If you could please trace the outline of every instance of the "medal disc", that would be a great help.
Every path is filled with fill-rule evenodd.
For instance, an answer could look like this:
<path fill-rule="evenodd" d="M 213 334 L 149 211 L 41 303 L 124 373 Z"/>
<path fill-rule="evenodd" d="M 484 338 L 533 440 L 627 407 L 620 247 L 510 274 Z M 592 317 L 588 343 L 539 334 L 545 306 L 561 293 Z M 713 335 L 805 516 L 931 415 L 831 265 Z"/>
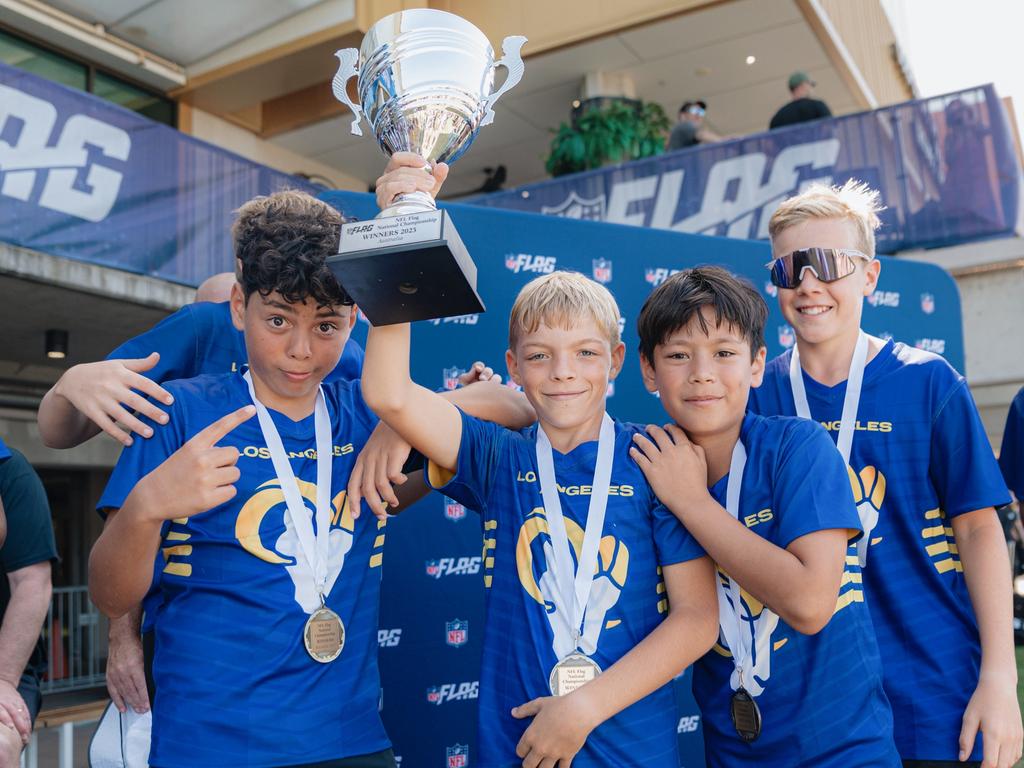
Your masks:
<path fill-rule="evenodd" d="M 731 718 L 737 734 L 747 743 L 753 742 L 759 737 L 761 730 L 761 714 L 756 702 L 745 689 L 741 687 L 732 694 L 730 709 Z"/>
<path fill-rule="evenodd" d="M 322 607 L 313 613 L 306 622 L 303 633 L 303 638 L 306 650 L 313 659 L 321 663 L 329 663 L 339 656 L 343 648 L 345 640 L 345 631 L 343 623 L 338 615 L 326 607 Z"/>
<path fill-rule="evenodd" d="M 567 695 L 598 676 L 602 671 L 596 662 L 582 653 L 575 652 L 566 656 L 553 667 L 549 677 L 549 684 L 552 694 L 556 696 Z"/>

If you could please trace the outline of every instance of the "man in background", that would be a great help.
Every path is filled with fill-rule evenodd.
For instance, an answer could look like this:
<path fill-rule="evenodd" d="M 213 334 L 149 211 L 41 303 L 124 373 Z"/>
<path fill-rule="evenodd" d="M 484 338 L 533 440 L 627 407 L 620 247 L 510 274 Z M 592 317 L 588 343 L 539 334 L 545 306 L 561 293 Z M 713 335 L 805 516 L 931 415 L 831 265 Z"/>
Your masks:
<path fill-rule="evenodd" d="M 825 102 L 811 97 L 816 84 L 806 72 L 799 71 L 792 74 L 787 82 L 791 95 L 791 100 L 777 111 L 770 121 L 770 130 L 829 117 L 833 116 Z"/>
<path fill-rule="evenodd" d="M 721 137 L 714 133 L 704 125 L 707 108 L 706 102 L 699 100 L 692 100 L 684 103 L 679 110 L 677 123 L 673 128 L 668 139 L 666 150 L 673 151 L 703 143 L 712 143 L 721 140 Z"/>

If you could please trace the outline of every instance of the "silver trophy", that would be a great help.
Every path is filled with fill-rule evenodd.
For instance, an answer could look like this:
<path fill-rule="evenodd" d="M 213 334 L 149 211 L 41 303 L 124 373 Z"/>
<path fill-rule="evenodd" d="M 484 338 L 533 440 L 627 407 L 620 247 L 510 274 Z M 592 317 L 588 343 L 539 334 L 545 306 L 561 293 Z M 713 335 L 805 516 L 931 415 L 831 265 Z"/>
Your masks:
<path fill-rule="evenodd" d="M 468 149 L 481 127 L 493 122 L 495 101 L 519 82 L 525 69 L 519 53 L 527 38 L 513 35 L 503 40 L 503 57 L 496 61 L 489 41 L 480 30 L 459 16 L 438 10 L 418 9 L 399 12 L 381 19 L 367 32 L 360 49 L 338 50 L 339 69 L 333 80 L 334 96 L 353 111 L 352 134 L 361 135 L 360 119 L 365 116 L 382 150 L 389 156 L 398 151 L 414 152 L 430 163 L 455 161 Z M 439 211 L 429 193 L 416 192 L 401 195 L 373 221 L 343 224 L 339 253 L 327 261 L 342 285 L 375 325 L 475 313 L 485 309 L 476 289 L 476 268 L 445 211 Z M 358 105 L 347 94 L 347 83 L 357 74 Z M 495 71 L 502 66 L 509 72 L 501 88 L 494 89 Z"/>

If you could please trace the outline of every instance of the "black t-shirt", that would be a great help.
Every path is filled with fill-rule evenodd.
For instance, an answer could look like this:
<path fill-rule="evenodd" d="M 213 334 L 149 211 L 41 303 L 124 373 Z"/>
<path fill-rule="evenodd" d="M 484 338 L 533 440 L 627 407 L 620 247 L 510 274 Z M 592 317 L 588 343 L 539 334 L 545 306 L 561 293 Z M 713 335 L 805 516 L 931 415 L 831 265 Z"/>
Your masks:
<path fill-rule="evenodd" d="M 0 460 L 0 494 L 7 522 L 7 538 L 0 550 L 0 623 L 6 611 L 11 595 L 8 574 L 37 563 L 56 560 L 57 555 L 49 505 L 42 482 L 23 455 L 16 450 L 10 448 L 11 456 Z M 26 668 L 41 675 L 47 668 L 46 651 L 41 636 Z"/>
<path fill-rule="evenodd" d="M 779 109 L 771 120 L 769 128 L 774 129 L 785 126 L 831 117 L 832 113 L 823 101 L 804 97 L 791 101 Z"/>
<path fill-rule="evenodd" d="M 680 121 L 672 129 L 668 142 L 668 151 L 672 151 L 695 145 L 699 143 L 697 135 L 697 128 L 693 123 L 686 121 Z"/>

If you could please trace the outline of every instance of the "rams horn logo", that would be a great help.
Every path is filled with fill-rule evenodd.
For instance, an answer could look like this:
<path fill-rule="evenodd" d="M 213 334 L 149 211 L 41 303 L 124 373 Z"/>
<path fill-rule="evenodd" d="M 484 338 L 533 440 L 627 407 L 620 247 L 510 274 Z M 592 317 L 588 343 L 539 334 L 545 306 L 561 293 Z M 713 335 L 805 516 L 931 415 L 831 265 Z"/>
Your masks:
<path fill-rule="evenodd" d="M 544 508 L 536 508 L 529 514 L 520 529 L 516 551 L 517 569 L 522 586 L 530 596 L 544 607 L 554 635 L 553 648 L 559 659 L 574 650 L 573 631 L 568 624 L 569 615 L 555 584 L 555 577 L 548 565 L 553 562 L 553 550 Z M 629 552 L 624 543 L 609 534 L 600 540 L 597 565 L 580 641 L 580 649 L 589 654 L 595 653 L 601 630 L 619 625 L 619 620 L 605 620 L 606 615 L 616 604 L 628 578 Z M 585 531 L 574 521 L 565 516 L 564 522 L 574 560 L 578 563 Z"/>

